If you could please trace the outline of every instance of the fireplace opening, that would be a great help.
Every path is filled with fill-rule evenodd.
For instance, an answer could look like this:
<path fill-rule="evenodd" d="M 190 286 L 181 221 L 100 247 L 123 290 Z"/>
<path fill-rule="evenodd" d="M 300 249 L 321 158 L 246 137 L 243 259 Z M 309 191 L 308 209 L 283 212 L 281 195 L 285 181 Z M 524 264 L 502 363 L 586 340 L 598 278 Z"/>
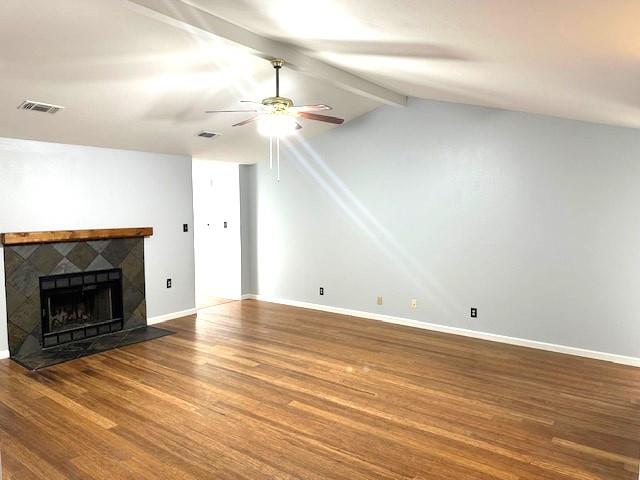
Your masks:
<path fill-rule="evenodd" d="M 122 330 L 123 326 L 122 269 L 113 269 L 40 277 L 42 324 L 42 347 L 46 348 L 74 341 Z"/>

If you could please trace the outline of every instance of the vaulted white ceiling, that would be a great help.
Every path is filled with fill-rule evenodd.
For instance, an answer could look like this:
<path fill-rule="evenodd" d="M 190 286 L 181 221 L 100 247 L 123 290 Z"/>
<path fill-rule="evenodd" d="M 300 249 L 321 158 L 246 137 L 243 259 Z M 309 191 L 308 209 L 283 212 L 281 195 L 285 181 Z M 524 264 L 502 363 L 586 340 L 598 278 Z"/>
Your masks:
<path fill-rule="evenodd" d="M 640 128 L 640 37 L 636 23 L 640 15 L 640 2 L 609 0 L 394 0 L 188 0 L 190 4 L 265 37 L 284 41 L 318 59 L 401 94 L 532 112 Z M 264 156 L 265 144 L 252 127 L 233 128 L 229 125 L 245 118 L 242 114 L 205 116 L 204 109 L 239 107 L 238 99 L 259 99 L 274 94 L 271 65 L 242 46 L 216 36 L 200 36 L 142 13 L 125 0 L 1 0 L 0 11 L 0 136 L 176 153 L 226 160 L 252 162 Z M 381 104 L 316 77 L 288 69 L 283 71 L 282 91 L 299 103 L 327 103 L 335 106 L 334 114 L 350 119 Z M 63 105 L 67 108 L 54 116 L 15 109 L 26 98 Z M 303 133 L 310 136 L 333 126 L 306 121 Z M 203 140 L 194 135 L 203 128 L 224 134 L 215 140 Z M 162 0 L 169 5 L 179 0 Z"/>
<path fill-rule="evenodd" d="M 204 114 L 205 109 L 248 108 L 237 101 L 243 99 L 258 100 L 274 94 L 273 70 L 268 62 L 249 53 L 245 48 L 220 39 L 197 36 L 144 15 L 123 0 L 1 0 L 0 8 L 0 136 L 188 155 L 228 161 L 253 162 L 267 155 L 267 141 L 256 134 L 255 126 L 231 128 L 232 124 L 247 118 L 249 114 Z M 281 91 L 299 103 L 326 103 L 334 106 L 333 114 L 349 119 L 377 107 L 378 103 L 292 70 L 283 70 L 281 78 Z M 18 110 L 17 106 L 26 99 L 65 106 L 64 110 L 54 115 Z M 314 135 L 333 126 L 316 122 L 302 122 L 304 135 Z M 195 136 L 202 129 L 223 133 L 221 137 L 209 140 Z"/>
<path fill-rule="evenodd" d="M 307 49 L 313 55 L 406 95 L 539 113 L 609 124 L 640 127 L 640 2 L 636 0 L 325 0 L 310 1 L 289 0 L 188 0 L 194 4 L 258 33 L 290 42 Z"/>

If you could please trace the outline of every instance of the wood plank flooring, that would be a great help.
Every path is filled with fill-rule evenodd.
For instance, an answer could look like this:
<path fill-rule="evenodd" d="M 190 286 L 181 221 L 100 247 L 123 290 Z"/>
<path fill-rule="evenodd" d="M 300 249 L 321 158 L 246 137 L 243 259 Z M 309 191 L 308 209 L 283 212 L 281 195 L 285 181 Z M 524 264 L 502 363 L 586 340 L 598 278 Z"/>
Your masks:
<path fill-rule="evenodd" d="M 640 455 L 640 369 L 338 315 L 254 301 L 229 302 L 163 325 L 179 333 L 31 373 L 9 360 L 0 361 L 0 443 L 4 478 L 20 480 L 207 479 L 274 479 L 537 480 L 637 480 Z"/>

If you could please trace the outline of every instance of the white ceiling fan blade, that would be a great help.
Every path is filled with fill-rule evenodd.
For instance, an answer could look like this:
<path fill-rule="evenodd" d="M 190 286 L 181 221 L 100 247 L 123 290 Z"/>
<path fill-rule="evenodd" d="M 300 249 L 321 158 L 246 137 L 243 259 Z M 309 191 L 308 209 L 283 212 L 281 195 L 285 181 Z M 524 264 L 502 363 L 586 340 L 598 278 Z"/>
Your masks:
<path fill-rule="evenodd" d="M 299 112 L 297 115 L 300 117 L 305 119 L 318 121 L 335 124 L 342 124 L 344 121 L 344 119 L 336 117 L 317 114 L 309 112 Z"/>
<path fill-rule="evenodd" d="M 331 110 L 332 108 L 331 106 L 323 104 L 318 104 L 314 105 L 303 105 L 290 107 L 289 110 L 290 110 L 294 112 L 310 112 L 327 110 Z"/>
<path fill-rule="evenodd" d="M 256 115 L 252 117 L 243 121 L 232 125 L 233 127 L 242 126 L 253 122 L 257 120 L 260 116 L 261 115 Z"/>

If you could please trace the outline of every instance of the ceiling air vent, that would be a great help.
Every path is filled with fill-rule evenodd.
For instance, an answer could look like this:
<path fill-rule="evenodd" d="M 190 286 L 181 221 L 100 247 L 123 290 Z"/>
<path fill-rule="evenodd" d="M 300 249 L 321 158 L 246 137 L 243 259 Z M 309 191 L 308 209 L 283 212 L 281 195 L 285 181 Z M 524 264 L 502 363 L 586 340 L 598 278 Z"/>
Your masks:
<path fill-rule="evenodd" d="M 203 130 L 198 133 L 197 136 L 205 138 L 213 138 L 219 135 L 221 134 L 219 134 L 214 132 Z"/>
<path fill-rule="evenodd" d="M 45 113 L 54 114 L 63 109 L 65 107 L 45 103 L 27 100 L 18 105 L 18 109 L 36 111 Z"/>

